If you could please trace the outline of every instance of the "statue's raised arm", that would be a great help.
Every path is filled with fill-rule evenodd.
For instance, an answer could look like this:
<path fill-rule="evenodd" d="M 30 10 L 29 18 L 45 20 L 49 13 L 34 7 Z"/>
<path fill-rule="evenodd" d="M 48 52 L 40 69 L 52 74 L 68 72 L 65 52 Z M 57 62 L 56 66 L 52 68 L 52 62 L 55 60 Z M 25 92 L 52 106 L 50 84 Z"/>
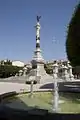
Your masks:
<path fill-rule="evenodd" d="M 37 16 L 37 22 L 39 22 L 41 17 L 42 16 Z"/>

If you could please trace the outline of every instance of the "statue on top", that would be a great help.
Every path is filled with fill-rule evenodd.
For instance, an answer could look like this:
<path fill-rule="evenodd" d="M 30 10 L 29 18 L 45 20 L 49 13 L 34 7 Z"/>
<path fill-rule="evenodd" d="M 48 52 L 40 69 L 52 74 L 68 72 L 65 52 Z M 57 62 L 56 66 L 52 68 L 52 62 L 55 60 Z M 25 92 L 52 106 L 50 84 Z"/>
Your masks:
<path fill-rule="evenodd" d="M 41 17 L 42 16 L 37 16 L 37 22 L 39 22 Z"/>

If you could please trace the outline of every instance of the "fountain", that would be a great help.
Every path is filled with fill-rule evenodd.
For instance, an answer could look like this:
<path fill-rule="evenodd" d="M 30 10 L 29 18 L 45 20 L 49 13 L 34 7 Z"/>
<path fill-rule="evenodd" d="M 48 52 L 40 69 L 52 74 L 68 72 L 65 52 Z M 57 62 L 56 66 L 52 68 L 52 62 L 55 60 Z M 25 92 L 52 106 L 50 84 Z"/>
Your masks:
<path fill-rule="evenodd" d="M 54 97 L 53 106 L 52 110 L 55 112 L 58 112 L 59 108 L 58 110 L 58 101 L 59 103 L 58 99 L 59 100 L 58 87 L 57 78 L 58 70 L 58 66 L 55 60 L 55 64 L 53 66 L 53 72 L 54 84 Z"/>
<path fill-rule="evenodd" d="M 33 98 L 33 80 L 31 80 L 30 92 L 30 97 Z"/>

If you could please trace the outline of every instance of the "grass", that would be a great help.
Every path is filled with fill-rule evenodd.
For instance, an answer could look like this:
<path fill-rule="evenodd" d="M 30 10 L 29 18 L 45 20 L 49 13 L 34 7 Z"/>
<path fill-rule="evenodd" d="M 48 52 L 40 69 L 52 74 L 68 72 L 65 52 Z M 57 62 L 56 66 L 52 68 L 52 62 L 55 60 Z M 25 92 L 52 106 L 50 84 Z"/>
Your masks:
<path fill-rule="evenodd" d="M 14 97 L 12 97 L 6 100 L 4 103 L 9 106 L 14 108 L 25 109 L 32 109 L 30 108 L 35 107 L 38 108 L 36 107 L 43 109 L 51 110 L 52 106 L 52 102 L 51 102 L 53 98 L 53 96 L 51 92 L 34 92 L 33 97 L 33 98 L 30 97 L 30 93 L 18 95 Z M 63 113 L 80 113 L 80 94 L 78 93 L 60 93 L 60 95 L 59 99 L 64 101 L 64 102 L 59 104 L 60 112 Z"/>

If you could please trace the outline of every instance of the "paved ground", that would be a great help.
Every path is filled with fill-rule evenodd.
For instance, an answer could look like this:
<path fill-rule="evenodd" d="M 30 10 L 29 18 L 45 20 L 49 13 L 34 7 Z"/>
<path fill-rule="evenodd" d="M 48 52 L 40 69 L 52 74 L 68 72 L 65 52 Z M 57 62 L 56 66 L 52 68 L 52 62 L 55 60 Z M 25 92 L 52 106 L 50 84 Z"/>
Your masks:
<path fill-rule="evenodd" d="M 22 92 L 25 91 L 23 92 L 30 91 L 30 85 L 23 84 L 21 83 L 22 84 L 17 83 L 5 82 L 0 82 L 0 94 L 2 94 L 6 92 L 16 91 L 17 92 Z M 68 91 L 75 92 L 80 92 L 80 81 L 76 81 L 78 82 L 75 81 L 73 82 L 60 82 L 59 85 L 59 91 L 67 91 L 70 92 Z M 37 91 L 41 91 L 52 90 L 54 88 L 54 84 L 52 83 L 46 83 L 45 85 L 41 84 L 34 84 L 33 86 L 33 90 L 35 91 L 39 90 Z"/>
<path fill-rule="evenodd" d="M 8 92 L 14 91 L 18 92 L 22 92 L 25 91 L 23 92 L 30 91 L 30 85 L 23 84 L 15 83 L 4 82 L 0 82 L 0 94 L 2 94 Z M 33 86 L 33 90 L 36 91 L 38 90 L 39 92 L 39 90 L 42 91 L 44 90 L 44 91 L 47 90 L 49 90 L 51 88 L 47 89 L 45 87 L 45 90 L 44 89 L 38 89 L 41 88 L 39 87 L 43 85 L 40 84 L 35 85 Z"/>
<path fill-rule="evenodd" d="M 0 78 L 0 82 L 6 82 L 17 83 L 21 83 L 21 84 L 26 82 L 27 78 L 28 77 L 21 76 L 19 77 L 12 77 L 1 79 Z"/>

